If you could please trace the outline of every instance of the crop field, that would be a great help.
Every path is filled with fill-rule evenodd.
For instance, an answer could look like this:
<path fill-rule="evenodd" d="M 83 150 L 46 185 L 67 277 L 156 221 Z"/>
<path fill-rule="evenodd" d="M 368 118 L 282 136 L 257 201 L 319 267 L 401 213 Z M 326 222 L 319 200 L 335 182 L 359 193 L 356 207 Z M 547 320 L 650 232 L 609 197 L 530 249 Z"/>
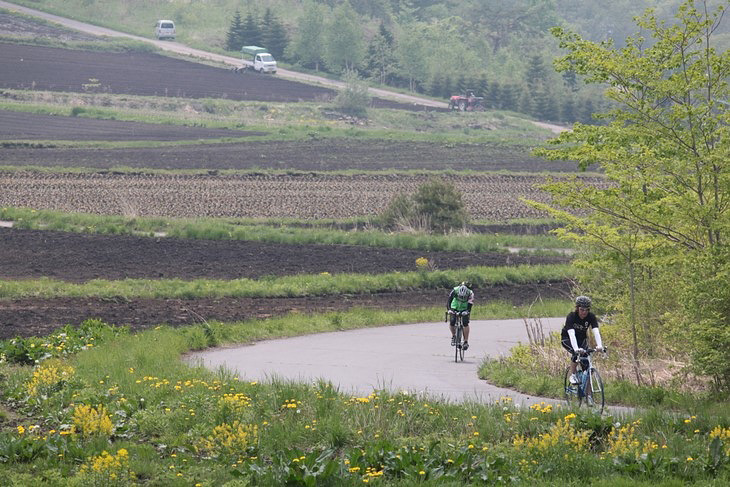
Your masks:
<path fill-rule="evenodd" d="M 130 216 L 191 217 L 268 217 L 314 219 L 332 218 L 343 219 L 374 215 L 387 205 L 394 196 L 402 192 L 410 193 L 429 180 L 429 175 L 255 174 L 219 176 L 214 175 L 62 174 L 55 173 L 43 174 L 17 171 L 0 173 L 0 206 L 12 206 L 65 211 Z M 521 197 L 542 201 L 547 199 L 545 193 L 535 187 L 545 180 L 543 176 L 515 175 L 473 175 L 449 174 L 442 177 L 462 192 L 466 208 L 472 218 L 502 221 L 519 218 L 536 218 L 545 216 L 520 201 Z"/>
<path fill-rule="evenodd" d="M 128 217 L 237 217 L 340 220 L 376 216 L 396 194 L 411 193 L 434 175 L 455 185 L 461 192 L 472 219 L 498 221 L 542 216 L 518 200 L 522 197 L 545 201 L 546 195 L 535 187 L 550 173 L 563 174 L 576 171 L 575 163 L 541 160 L 529 155 L 529 144 L 476 141 L 458 136 L 458 132 L 476 134 L 493 130 L 492 123 L 454 119 L 451 124 L 457 136 L 446 142 L 419 136 L 412 139 L 348 135 L 275 140 L 246 139 L 276 134 L 274 117 L 287 110 L 276 103 L 327 102 L 336 93 L 329 89 L 251 73 L 235 74 L 229 70 L 146 52 L 69 49 L 12 42 L 0 45 L 0 99 L 16 105 L 0 113 L 0 166 L 0 207 L 21 207 Z M 370 275 L 413 271 L 416 258 L 425 257 L 434 269 L 566 263 L 568 258 L 511 255 L 505 252 L 441 252 L 339 245 L 292 244 L 100 235 L 0 228 L 4 264 L 0 277 L 11 280 L 52 279 L 68 283 L 132 279 L 260 279 L 278 276 L 352 273 Z M 28 297 L 4 299 L 0 308 L 1 336 L 45 334 L 57 326 L 94 317 L 140 329 L 163 322 L 178 325 L 210 320 L 232 321 L 299 311 L 330 311 L 361 307 L 383 307 L 396 300 L 408 307 L 441 306 L 446 290 L 406 288 L 393 293 L 264 298 L 170 298 Z M 480 295 L 520 305 L 538 298 L 562 298 L 569 293 L 569 284 L 561 278 L 541 282 L 483 285 Z M 90 37 L 0 12 L 0 35 L 20 38 L 93 42 Z M 238 109 L 229 105 L 221 109 L 198 99 L 264 103 L 252 109 L 267 121 L 252 131 L 234 118 L 221 119 L 216 111 Z M 400 109 L 423 119 L 422 131 L 436 121 L 422 107 L 373 98 L 372 107 Z M 88 112 L 117 106 L 148 107 L 142 118 L 119 121 L 114 111 L 97 118 Z M 144 122 L 150 113 L 173 117 L 172 109 L 185 116 L 180 124 Z M 207 125 L 196 123 L 196 116 L 213 121 Z M 69 117 L 69 106 L 84 107 Z"/>
<path fill-rule="evenodd" d="M 599 174 L 581 173 L 572 161 L 542 161 L 529 153 L 552 135 L 515 113 L 452 113 L 373 98 L 366 119 L 338 113 L 330 89 L 171 58 L 121 42 L 81 34 L 0 10 L 0 406 L 0 476 L 8 485 L 95 486 L 134 485 L 207 486 L 220 485 L 579 485 L 589 478 L 594 486 L 727 485 L 730 456 L 730 434 L 726 411 L 718 415 L 693 402 L 688 411 L 613 412 L 603 415 L 550 402 L 513 406 L 510 397 L 458 404 L 410 391 L 375 390 L 366 397 L 349 397 L 328 381 L 242 380 L 226 368 L 211 370 L 185 359 L 187 352 L 289 336 L 407 323 L 442 322 L 449 289 L 462 280 L 472 281 L 475 294 L 473 342 L 489 339 L 475 323 L 486 318 L 523 318 L 529 333 L 530 319 L 564 313 L 574 292 L 573 249 L 547 233 L 557 225 L 520 200 L 549 201 L 539 185 L 550 179 L 574 178 L 593 186 L 606 184 Z M 376 218 L 396 196 L 411 195 L 432 178 L 451 184 L 461 194 L 471 223 L 445 236 L 386 226 Z M 556 398 L 562 388 L 544 380 L 538 394 Z M 348 356 L 323 349 L 342 368 Z M 173 8 L 209 8 L 202 2 L 177 3 Z M 72 3 L 58 1 L 55 12 L 64 14 Z M 132 12 L 141 2 L 124 2 L 121 10 Z M 468 370 L 448 359 L 448 370 Z M 47 6 L 57 0 L 37 0 L 31 6 Z"/>
<path fill-rule="evenodd" d="M 190 98 L 219 98 L 242 101 L 249 100 L 276 102 L 288 102 L 328 100 L 334 97 L 337 92 L 328 88 L 298 83 L 274 76 L 266 76 L 248 72 L 236 73 L 230 69 L 199 64 L 151 53 L 137 52 L 118 53 L 63 49 L 52 47 L 0 43 L 0 65 L 4 66 L 3 74 L 0 78 L 0 88 L 5 88 L 70 92 L 88 92 Z M 424 106 L 373 98 L 371 106 L 379 108 L 394 108 L 412 110 L 426 110 Z"/>

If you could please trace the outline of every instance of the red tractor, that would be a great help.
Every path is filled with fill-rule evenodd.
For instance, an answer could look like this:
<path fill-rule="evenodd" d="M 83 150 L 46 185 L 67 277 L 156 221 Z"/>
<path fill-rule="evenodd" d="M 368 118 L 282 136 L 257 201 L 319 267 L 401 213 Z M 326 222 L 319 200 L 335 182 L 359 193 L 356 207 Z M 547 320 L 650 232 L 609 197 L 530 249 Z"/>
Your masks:
<path fill-rule="evenodd" d="M 483 102 L 484 98 L 476 96 L 475 95 L 473 90 L 467 90 L 465 94 L 459 95 L 454 95 L 450 97 L 449 106 L 449 110 L 470 111 L 484 111 L 485 109 Z"/>

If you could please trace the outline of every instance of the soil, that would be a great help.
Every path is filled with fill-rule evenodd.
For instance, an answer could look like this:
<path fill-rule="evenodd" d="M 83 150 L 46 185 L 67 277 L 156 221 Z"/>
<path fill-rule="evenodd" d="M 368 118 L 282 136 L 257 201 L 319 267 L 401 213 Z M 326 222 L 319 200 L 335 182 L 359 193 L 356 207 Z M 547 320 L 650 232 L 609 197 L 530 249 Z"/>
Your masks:
<path fill-rule="evenodd" d="M 68 29 L 58 25 L 45 22 L 38 19 L 2 12 L 0 12 L 0 36 L 6 36 L 14 38 L 28 38 L 37 41 L 41 39 L 56 43 L 70 41 L 88 41 L 103 42 L 102 38 L 74 30 Z"/>
<path fill-rule="evenodd" d="M 293 102 L 304 101 L 319 101 L 332 99 L 337 93 L 331 89 L 287 80 L 276 76 L 264 75 L 246 71 L 238 73 L 230 69 L 216 67 L 146 52 L 119 52 L 74 50 L 32 45 L 0 43 L 0 64 L 3 68 L 0 78 L 0 88 L 13 89 L 70 92 L 86 92 L 168 97 L 201 98 L 219 98 L 243 101 Z M 375 98 L 371 99 L 371 106 L 378 108 L 396 108 L 414 111 L 442 109 Z"/>
<path fill-rule="evenodd" d="M 17 279 L 47 277 L 70 282 L 83 282 L 95 279 L 114 280 L 132 278 L 161 279 L 186 279 L 207 278 L 214 279 L 261 278 L 265 276 L 281 276 L 327 272 L 331 274 L 352 273 L 376 274 L 399 271 L 408 272 L 416 270 L 415 262 L 418 257 L 425 257 L 438 269 L 453 269 L 475 266 L 535 265 L 567 262 L 568 258 L 560 256 L 527 256 L 504 253 L 440 252 L 345 245 L 287 244 L 247 241 L 196 240 L 167 237 L 160 238 L 113 235 L 82 234 L 56 231 L 0 228 L 0 279 Z"/>
<path fill-rule="evenodd" d="M 497 253 L 429 252 L 338 245 L 295 245 L 234 241 L 216 241 L 124 236 L 112 236 L 5 228 L 0 228 L 0 278 L 13 279 L 48 277 L 71 282 L 81 282 L 97 278 L 113 279 L 134 278 L 216 278 L 225 279 L 326 272 L 333 274 L 345 272 L 372 273 L 415 270 L 415 258 L 425 256 L 441 270 L 476 265 L 508 265 L 565 262 L 563 257 L 528 257 Z M 16 336 L 43 336 L 66 324 L 77 324 L 92 317 L 138 330 L 164 323 L 175 326 L 211 321 L 231 322 L 295 312 L 304 313 L 347 310 L 354 307 L 387 308 L 394 306 L 409 308 L 445 305 L 448 288 L 389 293 L 287 298 L 147 299 L 58 298 L 48 299 L 36 298 L 0 300 L 0 340 Z M 563 298 L 569 295 L 569 282 L 554 281 L 521 285 L 501 285 L 475 289 L 479 301 L 502 300 L 518 305 L 530 303 L 539 298 Z"/>
<path fill-rule="evenodd" d="M 67 117 L 0 112 L 0 140 L 30 140 L 28 145 L 0 147 L 0 165 L 90 167 L 104 169 L 115 167 L 194 169 L 240 169 L 260 167 L 307 170 L 358 169 L 456 169 L 532 171 L 575 171 L 575 164 L 547 162 L 533 158 L 522 148 L 466 144 L 452 147 L 426 142 L 404 144 L 400 142 L 314 139 L 306 143 L 243 142 L 171 148 L 79 149 L 52 147 L 54 140 L 191 140 L 215 137 L 241 137 L 252 134 L 240 131 L 179 127 Z M 413 270 L 416 257 L 425 256 L 443 270 L 475 265 L 504 265 L 564 261 L 558 257 L 528 257 L 494 253 L 481 254 L 414 251 L 344 246 L 262 244 L 250 242 L 89 235 L 0 228 L 0 277 L 8 280 L 47 277 L 80 283 L 95 278 L 232 278 L 326 272 L 372 273 Z M 331 100 L 334 90 L 252 73 L 237 74 L 229 70 L 148 53 L 113 53 L 0 43 L 0 88 L 73 92 L 93 92 L 137 95 L 281 102 Z M 393 293 L 294 298 L 146 299 L 53 298 L 0 299 L 0 340 L 16 336 L 43 336 L 60 326 L 94 318 L 138 330 L 164 323 L 176 326 L 215 320 L 227 322 L 298 312 L 303 313 L 344 310 L 354 307 L 378 308 L 444 306 L 448 288 Z M 570 295 L 568 282 L 547 282 L 524 285 L 507 285 L 476 289 L 477 305 L 493 300 L 505 300 L 516 305 L 532 303 L 537 298 L 562 298 Z M 0 35 L 25 36 L 62 41 L 86 41 L 94 37 L 11 15 L 0 14 Z M 435 110 L 428 107 L 373 98 L 372 106 L 416 110 Z M 42 140 L 43 148 L 32 142 Z"/>
<path fill-rule="evenodd" d="M 450 169 L 484 171 L 539 172 L 577 172 L 577 165 L 571 162 L 549 161 L 530 156 L 529 148 L 494 144 L 471 144 L 445 145 L 440 143 L 342 138 L 302 141 L 259 141 L 163 147 L 105 148 L 80 148 L 56 147 L 44 141 L 42 148 L 32 144 L 0 144 L 0 165 L 62 167 L 82 167 L 100 169 L 109 169 L 117 167 L 171 169 L 245 170 L 250 169 L 290 169 L 303 171 L 360 170 L 446 170 Z M 85 129 L 86 123 L 79 123 L 80 119 L 72 117 L 53 117 L 60 123 L 36 124 L 36 115 L 5 117 L 6 112 L 0 111 L 0 140 L 16 139 L 15 135 L 27 126 L 24 139 L 32 139 L 28 134 L 35 133 L 39 140 L 83 140 L 106 137 L 101 131 L 109 129 L 109 140 L 120 140 L 126 135 L 128 140 L 143 140 L 142 134 L 153 133 L 164 134 L 165 140 L 172 140 L 177 136 L 195 139 L 222 133 L 214 130 L 189 127 L 154 126 L 147 129 L 144 124 L 110 121 Z M 243 136 L 252 134 L 230 130 L 226 136 Z"/>
<path fill-rule="evenodd" d="M 130 140 L 141 141 L 149 140 L 162 141 L 191 140 L 209 138 L 240 137 L 266 134 L 265 132 L 247 131 L 222 128 L 206 128 L 175 125 L 145 123 L 66 116 L 35 114 L 30 113 L 0 110 L 0 140 L 75 140 L 126 141 Z"/>
<path fill-rule="evenodd" d="M 317 313 L 343 311 L 353 308 L 386 309 L 396 306 L 401 309 L 445 306 L 449 289 L 438 289 L 387 293 L 294 298 L 228 298 L 183 300 L 179 299 L 126 299 L 73 298 L 0 300 L 0 340 L 20 336 L 46 336 L 65 324 L 77 325 L 86 319 L 97 318 L 109 324 L 128 325 L 134 332 L 163 324 L 179 326 L 215 321 L 222 322 L 237 322 L 251 319 L 272 317 L 290 313 Z M 536 299 L 570 299 L 570 284 L 566 280 L 536 284 L 516 285 L 502 285 L 483 288 L 475 288 L 476 306 L 497 300 L 509 302 L 516 306 L 533 303 Z M 433 317 L 434 322 L 443 319 L 442 315 Z"/>

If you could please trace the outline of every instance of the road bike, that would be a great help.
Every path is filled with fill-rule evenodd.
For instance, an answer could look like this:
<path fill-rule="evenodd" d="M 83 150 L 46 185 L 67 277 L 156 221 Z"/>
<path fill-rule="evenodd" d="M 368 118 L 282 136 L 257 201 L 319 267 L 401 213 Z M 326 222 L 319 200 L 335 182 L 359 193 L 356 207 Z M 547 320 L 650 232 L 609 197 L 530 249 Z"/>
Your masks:
<path fill-rule="evenodd" d="M 463 323 L 463 318 L 469 311 L 464 311 L 460 312 L 452 310 L 447 310 L 447 322 L 449 319 L 448 315 L 455 315 L 456 318 L 454 326 L 455 328 L 454 343 L 455 351 L 455 362 L 458 362 L 459 360 L 463 361 L 464 357 L 463 338 L 463 332 L 464 328 Z"/>
<path fill-rule="evenodd" d="M 564 379 L 564 390 L 565 398 L 569 405 L 579 407 L 584 403 L 589 407 L 594 407 L 599 414 L 603 412 L 605 404 L 604 387 L 600 374 L 593 364 L 592 356 L 597 350 L 589 348 L 578 355 L 576 375 L 578 379 L 578 384 L 573 384 L 570 382 L 571 368 L 567 368 Z"/>

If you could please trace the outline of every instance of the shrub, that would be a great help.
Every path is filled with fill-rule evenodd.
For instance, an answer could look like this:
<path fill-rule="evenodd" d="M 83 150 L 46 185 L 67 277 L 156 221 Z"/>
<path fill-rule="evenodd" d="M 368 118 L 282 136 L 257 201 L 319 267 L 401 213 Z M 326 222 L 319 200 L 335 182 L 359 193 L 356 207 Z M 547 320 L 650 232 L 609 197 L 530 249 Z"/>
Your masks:
<path fill-rule="evenodd" d="M 364 117 L 367 115 L 367 108 L 370 102 L 370 98 L 367 88 L 359 79 L 357 75 L 352 70 L 345 74 L 345 85 L 335 98 L 334 103 L 336 109 L 342 112 L 353 116 Z"/>
<path fill-rule="evenodd" d="M 394 198 L 380 216 L 376 219 L 376 223 L 391 229 L 396 228 L 443 233 L 464 228 L 468 220 L 460 192 L 451 184 L 434 179 L 418 187 L 416 192 L 413 196 L 399 195 Z"/>

